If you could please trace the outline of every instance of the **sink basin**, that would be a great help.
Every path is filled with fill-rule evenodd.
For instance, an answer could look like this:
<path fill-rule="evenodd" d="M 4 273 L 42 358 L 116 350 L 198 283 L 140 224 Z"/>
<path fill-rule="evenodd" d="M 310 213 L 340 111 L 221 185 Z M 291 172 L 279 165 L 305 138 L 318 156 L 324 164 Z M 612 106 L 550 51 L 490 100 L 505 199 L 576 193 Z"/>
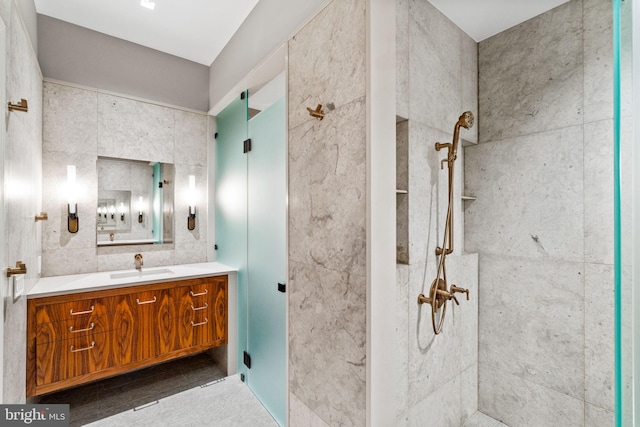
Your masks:
<path fill-rule="evenodd" d="M 140 271 L 127 272 L 119 273 L 112 273 L 110 276 L 111 279 L 120 279 L 138 277 L 143 277 L 155 275 L 169 274 L 173 274 L 172 270 L 164 268 L 157 269 L 144 269 Z"/>

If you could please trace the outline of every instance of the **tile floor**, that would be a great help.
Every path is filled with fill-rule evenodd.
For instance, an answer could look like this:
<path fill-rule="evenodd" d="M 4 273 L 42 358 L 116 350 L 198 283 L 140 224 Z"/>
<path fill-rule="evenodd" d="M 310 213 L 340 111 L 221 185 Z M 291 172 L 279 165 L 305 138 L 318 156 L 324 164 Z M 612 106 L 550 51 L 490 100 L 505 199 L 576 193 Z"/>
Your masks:
<path fill-rule="evenodd" d="M 206 352 L 107 379 L 40 397 L 38 403 L 66 403 L 70 405 L 71 427 L 88 425 L 121 427 L 138 426 L 181 426 L 278 427 L 275 422 L 251 392 L 237 376 L 225 377 L 225 368 L 215 363 Z"/>

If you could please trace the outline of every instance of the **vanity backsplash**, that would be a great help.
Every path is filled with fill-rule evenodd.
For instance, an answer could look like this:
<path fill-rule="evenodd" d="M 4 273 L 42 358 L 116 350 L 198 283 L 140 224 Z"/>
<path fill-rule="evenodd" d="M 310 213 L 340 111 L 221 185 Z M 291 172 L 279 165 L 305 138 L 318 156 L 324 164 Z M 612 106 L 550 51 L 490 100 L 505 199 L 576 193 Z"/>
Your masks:
<path fill-rule="evenodd" d="M 133 268 L 132 254 L 143 252 L 146 266 L 172 265 L 207 261 L 207 143 L 213 139 L 211 121 L 206 113 L 185 110 L 57 81 L 45 81 L 43 99 L 43 210 L 49 214 L 49 220 L 43 223 L 42 277 Z M 155 164 L 167 164 L 174 170 L 171 179 L 164 178 L 172 188 L 173 205 L 165 208 L 173 214 L 168 220 L 165 215 L 163 228 L 172 232 L 169 238 L 160 238 L 161 244 L 139 244 L 123 246 L 97 246 L 97 241 L 115 239 L 133 240 L 148 231 L 150 241 L 162 235 L 150 218 L 142 216 L 142 222 L 138 222 L 142 193 L 133 198 L 141 182 L 132 175 L 98 179 L 99 160 L 135 161 L 137 165 L 148 164 L 151 171 Z M 77 233 L 67 231 L 67 165 L 75 165 L 79 229 Z M 195 176 L 197 197 L 199 201 L 195 230 L 187 230 L 188 203 L 186 195 L 190 175 Z M 154 207 L 152 197 L 143 200 L 145 215 L 150 215 Z M 99 195 L 99 187 L 105 189 L 109 180 L 117 184 L 112 193 Z M 136 181 L 127 186 L 126 180 Z M 150 181 L 149 187 L 158 184 Z M 125 211 L 125 220 L 120 218 Z"/>

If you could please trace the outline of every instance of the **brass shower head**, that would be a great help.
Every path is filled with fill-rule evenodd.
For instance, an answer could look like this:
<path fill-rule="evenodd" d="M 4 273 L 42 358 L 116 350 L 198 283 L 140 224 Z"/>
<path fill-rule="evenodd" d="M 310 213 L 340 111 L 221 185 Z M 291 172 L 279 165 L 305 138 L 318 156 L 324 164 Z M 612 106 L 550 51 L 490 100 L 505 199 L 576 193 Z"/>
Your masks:
<path fill-rule="evenodd" d="M 466 129 L 473 127 L 474 121 L 474 116 L 472 112 L 468 111 L 466 111 L 459 117 L 458 124 Z"/>

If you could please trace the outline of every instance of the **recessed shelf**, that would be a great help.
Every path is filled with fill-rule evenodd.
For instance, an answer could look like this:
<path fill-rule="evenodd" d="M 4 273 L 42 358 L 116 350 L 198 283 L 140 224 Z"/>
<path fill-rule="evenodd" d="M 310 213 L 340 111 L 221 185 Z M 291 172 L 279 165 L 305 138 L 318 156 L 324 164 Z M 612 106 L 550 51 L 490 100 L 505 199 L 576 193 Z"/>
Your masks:
<path fill-rule="evenodd" d="M 462 200 L 476 200 L 476 197 L 474 196 L 462 195 Z"/>

